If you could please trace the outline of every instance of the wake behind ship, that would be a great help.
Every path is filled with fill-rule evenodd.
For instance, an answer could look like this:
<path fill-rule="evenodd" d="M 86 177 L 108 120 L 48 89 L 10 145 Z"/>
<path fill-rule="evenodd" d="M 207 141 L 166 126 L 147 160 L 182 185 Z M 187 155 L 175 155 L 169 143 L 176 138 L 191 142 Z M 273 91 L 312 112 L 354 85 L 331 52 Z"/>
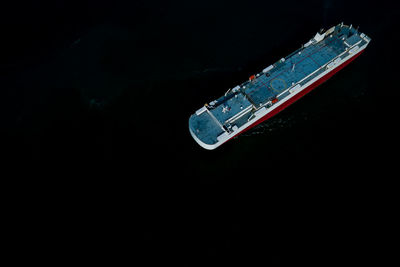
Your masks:
<path fill-rule="evenodd" d="M 351 26 L 347 26 L 342 23 L 322 33 L 317 33 L 312 39 L 290 55 L 265 68 L 262 72 L 250 76 L 249 80 L 228 90 L 223 96 L 205 105 L 196 111 L 189 119 L 189 129 L 192 136 L 199 145 L 206 149 L 214 149 L 234 137 L 256 125 L 270 118 L 309 92 L 317 86 L 328 79 L 362 53 L 369 43 L 371 39 Z"/>

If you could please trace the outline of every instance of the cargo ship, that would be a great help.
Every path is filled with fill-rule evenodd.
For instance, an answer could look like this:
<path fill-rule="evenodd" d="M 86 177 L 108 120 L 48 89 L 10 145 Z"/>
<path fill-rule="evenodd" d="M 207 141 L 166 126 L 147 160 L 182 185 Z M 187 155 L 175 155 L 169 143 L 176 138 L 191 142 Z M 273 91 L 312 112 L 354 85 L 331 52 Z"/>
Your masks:
<path fill-rule="evenodd" d="M 202 147 L 209 150 L 215 149 L 229 140 L 260 123 L 265 121 L 278 113 L 331 77 L 338 71 L 348 64 L 362 53 L 371 40 L 366 34 L 360 32 L 351 25 L 345 25 L 341 23 L 325 31 L 321 30 L 312 38 L 298 49 L 286 57 L 282 58 L 273 64 L 265 68 L 260 72 L 250 76 L 247 81 L 230 89 L 221 97 L 206 104 L 189 117 L 189 131 L 194 140 Z"/>

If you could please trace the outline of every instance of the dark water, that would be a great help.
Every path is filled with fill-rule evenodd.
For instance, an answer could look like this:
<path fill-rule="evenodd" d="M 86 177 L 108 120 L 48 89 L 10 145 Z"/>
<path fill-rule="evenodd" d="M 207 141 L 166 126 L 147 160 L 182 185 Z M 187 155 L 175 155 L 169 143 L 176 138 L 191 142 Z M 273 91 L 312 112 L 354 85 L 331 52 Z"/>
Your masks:
<path fill-rule="evenodd" d="M 371 213 L 379 213 L 378 182 L 391 176 L 389 167 L 396 163 L 397 140 L 398 72 L 397 60 L 398 32 L 395 22 L 400 14 L 394 3 L 354 1 L 181 1 L 137 1 L 131 2 L 81 1 L 77 3 L 66 1 L 37 1 L 12 8 L 3 21 L 1 75 L 1 119 L 2 155 L 21 169 L 31 165 L 50 176 L 51 183 L 43 182 L 44 175 L 34 181 L 55 195 L 71 187 L 57 210 L 69 210 L 70 204 L 80 208 L 78 217 L 90 221 L 114 220 L 129 229 L 117 233 L 139 243 L 140 254 L 150 261 L 166 259 L 189 264 L 199 261 L 245 262 L 262 260 L 267 263 L 326 261 L 371 257 L 362 249 L 353 250 L 352 244 L 367 244 L 374 235 L 365 235 Z M 193 141 L 188 130 L 188 118 L 198 108 L 305 43 L 321 28 L 327 28 L 342 22 L 356 26 L 372 38 L 372 42 L 361 56 L 327 82 L 268 122 L 213 151 L 205 151 Z M 84 223 L 89 241 L 102 242 L 96 230 L 100 223 Z M 120 253 L 131 251 L 127 245 Z M 388 202 L 391 194 L 383 194 Z"/>

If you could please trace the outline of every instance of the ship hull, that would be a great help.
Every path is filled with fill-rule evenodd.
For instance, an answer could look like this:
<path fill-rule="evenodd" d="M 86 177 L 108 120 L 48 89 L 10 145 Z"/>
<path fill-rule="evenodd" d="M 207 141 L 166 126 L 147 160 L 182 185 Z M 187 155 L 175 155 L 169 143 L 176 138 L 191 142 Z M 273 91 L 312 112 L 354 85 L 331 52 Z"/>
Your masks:
<path fill-rule="evenodd" d="M 223 96 L 206 104 L 189 117 L 189 133 L 199 145 L 207 149 L 214 149 L 255 126 L 271 118 L 330 78 L 360 55 L 368 45 L 371 39 L 363 33 L 360 33 L 351 26 L 347 26 L 342 23 L 329 29 L 322 33 L 318 33 L 299 49 L 262 70 L 263 71 L 251 76 L 249 80 L 228 90 Z"/>

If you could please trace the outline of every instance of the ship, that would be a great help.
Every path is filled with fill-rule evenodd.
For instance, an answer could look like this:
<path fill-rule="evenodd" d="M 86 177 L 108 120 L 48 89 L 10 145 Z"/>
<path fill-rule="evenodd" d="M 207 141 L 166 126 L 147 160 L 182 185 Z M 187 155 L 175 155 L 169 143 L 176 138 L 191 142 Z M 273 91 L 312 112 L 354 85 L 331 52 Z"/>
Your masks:
<path fill-rule="evenodd" d="M 255 126 L 269 119 L 305 95 L 332 76 L 360 55 L 372 39 L 365 34 L 359 32 L 358 28 L 341 23 L 324 31 L 323 29 L 318 32 L 306 43 L 289 55 L 268 66 L 258 73 L 251 75 L 248 80 L 228 90 L 221 97 L 206 104 L 193 113 L 189 119 L 189 131 L 194 140 L 202 147 L 209 150 L 215 149 L 235 137 Z"/>

